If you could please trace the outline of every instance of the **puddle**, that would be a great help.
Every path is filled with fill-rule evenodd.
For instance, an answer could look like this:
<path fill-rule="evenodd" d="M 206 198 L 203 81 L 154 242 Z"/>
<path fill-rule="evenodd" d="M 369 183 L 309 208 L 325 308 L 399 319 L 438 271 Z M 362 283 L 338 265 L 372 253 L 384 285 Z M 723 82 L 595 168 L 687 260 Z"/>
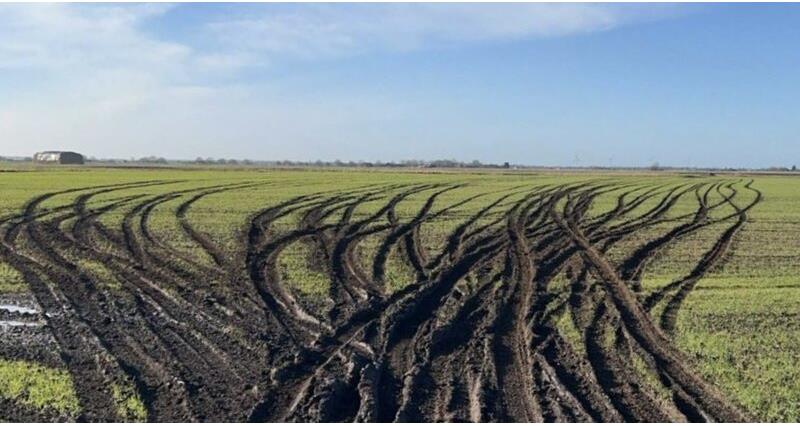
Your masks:
<path fill-rule="evenodd" d="M 0 328 L 21 327 L 37 327 L 42 326 L 42 323 L 36 322 L 28 322 L 9 320 L 0 320 Z"/>
<path fill-rule="evenodd" d="M 0 304 L 0 310 L 3 310 L 14 313 L 31 314 L 37 314 L 38 310 L 23 306 L 8 304 Z"/>

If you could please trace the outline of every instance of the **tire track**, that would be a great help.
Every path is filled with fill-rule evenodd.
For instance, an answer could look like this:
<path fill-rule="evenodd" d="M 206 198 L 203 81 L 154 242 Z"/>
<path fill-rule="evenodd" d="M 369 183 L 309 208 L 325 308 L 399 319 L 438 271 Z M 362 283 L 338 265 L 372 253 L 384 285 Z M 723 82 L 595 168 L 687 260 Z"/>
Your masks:
<path fill-rule="evenodd" d="M 308 193 L 270 204 L 250 215 L 236 249 L 229 250 L 190 220 L 192 206 L 207 196 L 274 184 L 268 181 L 161 189 L 178 181 L 148 181 L 70 189 L 39 195 L 0 222 L 0 259 L 21 272 L 44 311 L 67 368 L 75 380 L 81 404 L 80 420 L 118 420 L 109 389 L 122 383 L 132 383 L 153 421 L 196 421 L 230 419 L 272 421 L 744 421 L 747 416 L 696 373 L 670 340 L 680 308 L 699 280 L 722 263 L 761 197 L 751 181 L 651 182 L 607 179 L 556 185 L 511 188 L 495 194 L 473 193 L 435 209 L 444 194 L 469 185 L 449 184 L 369 185 L 342 191 Z M 714 224 L 726 227 L 689 274 L 646 296 L 640 287 L 649 265 L 665 248 Z M 279 258 L 292 244 L 303 244 L 311 268 L 331 281 L 318 304 L 309 304 L 285 280 Z M 440 251 L 430 254 L 421 243 L 426 228 L 476 199 L 484 202 L 450 230 Z M 178 228 L 203 255 L 179 250 L 161 233 L 155 220 L 172 201 Z M 396 291 L 386 286 L 387 261 L 395 255 L 416 275 L 414 280 Z M 119 231 L 101 224 L 101 216 L 121 212 Z M 84 262 L 102 265 L 115 282 L 113 286 Z M 42 207 L 49 199 L 76 194 L 71 203 Z M 624 249 L 619 265 L 612 264 L 607 252 Z M 638 246 L 628 241 L 645 233 L 657 234 Z M 420 201 L 407 217 L 400 213 L 412 199 Z M 658 319 L 648 313 L 659 302 L 666 307 Z M 681 206 L 697 204 L 691 213 L 673 213 Z M 747 191 L 754 195 L 747 203 L 738 202 Z M 601 200 L 609 206 L 597 212 Z"/>

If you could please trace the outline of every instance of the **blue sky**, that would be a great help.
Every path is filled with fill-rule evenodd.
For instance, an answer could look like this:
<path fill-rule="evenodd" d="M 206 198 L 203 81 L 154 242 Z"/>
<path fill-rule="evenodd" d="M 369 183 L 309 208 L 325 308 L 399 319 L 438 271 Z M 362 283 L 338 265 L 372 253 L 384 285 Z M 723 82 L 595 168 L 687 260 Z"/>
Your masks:
<path fill-rule="evenodd" d="M 800 6 L 788 4 L 591 4 L 142 4 L 0 5 L 0 155 L 27 155 L 42 149 L 73 149 L 92 156 L 125 158 L 152 155 L 189 159 L 197 157 L 314 160 L 388 160 L 445 158 L 544 165 L 647 166 L 657 161 L 662 165 L 762 167 L 800 163 Z"/>

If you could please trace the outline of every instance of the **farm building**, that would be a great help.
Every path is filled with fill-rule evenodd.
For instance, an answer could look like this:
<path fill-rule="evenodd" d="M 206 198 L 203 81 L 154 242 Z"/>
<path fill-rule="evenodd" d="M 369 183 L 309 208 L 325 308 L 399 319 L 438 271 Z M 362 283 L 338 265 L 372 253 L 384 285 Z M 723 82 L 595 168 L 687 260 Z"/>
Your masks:
<path fill-rule="evenodd" d="M 45 151 L 34 154 L 33 161 L 37 163 L 64 164 L 84 164 L 84 157 L 78 153 L 66 151 Z"/>

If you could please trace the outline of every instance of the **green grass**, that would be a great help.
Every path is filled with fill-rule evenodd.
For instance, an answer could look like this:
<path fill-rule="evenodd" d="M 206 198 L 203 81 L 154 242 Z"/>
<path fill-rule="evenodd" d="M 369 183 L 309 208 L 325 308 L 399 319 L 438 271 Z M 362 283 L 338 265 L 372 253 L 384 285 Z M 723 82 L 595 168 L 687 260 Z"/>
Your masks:
<path fill-rule="evenodd" d="M 114 384 L 112 387 L 112 392 L 117 408 L 117 415 L 125 421 L 134 422 L 143 422 L 147 420 L 147 411 L 139 396 L 135 391 L 131 385 L 122 385 Z"/>
<path fill-rule="evenodd" d="M 709 273 L 686 300 L 678 318 L 676 340 L 702 374 L 759 419 L 771 421 L 797 421 L 800 417 L 800 348 L 800 261 L 800 180 L 794 177 L 755 176 L 755 187 L 763 192 L 764 200 L 750 212 L 750 220 L 735 239 L 732 253 L 722 265 Z M 589 180 L 626 183 L 632 186 L 602 195 L 592 207 L 591 214 L 600 214 L 613 208 L 621 192 L 639 187 L 631 196 L 641 194 L 653 185 L 697 182 L 674 174 L 522 173 L 427 173 L 383 171 L 321 170 L 244 170 L 162 169 L 146 170 L 86 168 L 39 168 L 13 173 L 0 173 L 0 217 L 16 213 L 32 195 L 69 188 L 151 180 L 176 181 L 168 184 L 127 189 L 96 196 L 88 207 L 99 207 L 122 197 L 138 195 L 149 197 L 168 192 L 228 183 L 256 182 L 264 185 L 210 195 L 197 202 L 188 213 L 189 222 L 231 251 L 238 247 L 251 214 L 260 209 L 303 194 L 352 190 L 370 185 L 456 183 L 464 185 L 438 197 L 433 212 L 474 195 L 483 195 L 422 226 L 420 239 L 425 249 L 434 252 L 442 248 L 447 235 L 465 219 L 493 200 L 534 186 L 560 184 Z M 649 291 L 686 274 L 726 227 L 713 226 L 672 245 L 648 267 L 644 287 Z M 310 267 L 307 247 L 298 243 L 290 245 L 278 259 L 282 278 L 301 293 L 313 297 L 326 294 L 330 282 L 325 274 Z M 182 198 L 158 205 L 149 223 L 161 239 L 210 266 L 211 261 L 182 231 L 174 213 Z M 387 261 L 386 282 L 390 289 L 398 289 L 414 278 L 394 250 Z M 24 292 L 27 287 L 20 276 L 0 262 L 0 294 Z M 616 260 L 623 252 L 676 225 L 670 222 L 626 240 L 608 254 Z M 432 191 L 411 196 L 397 206 L 397 215 L 405 219 L 414 215 Z M 368 238 L 359 245 L 359 262 L 371 273 L 372 251 L 378 242 Z M 693 193 L 685 195 L 669 217 L 692 213 L 696 206 Z M 118 227 L 130 204 L 100 217 L 105 225 Z M 77 193 L 54 196 L 41 206 L 51 208 L 72 203 Z M 356 209 L 354 220 L 365 217 L 385 203 L 384 199 L 365 204 Z M 525 194 L 519 192 L 478 222 L 487 223 Z M 580 341 L 580 333 L 562 318 L 558 323 L 572 341 Z M 279 220 L 275 230 L 293 228 L 296 216 Z M 6 380 L 26 370 L 18 366 L 14 374 L 7 363 L 3 365 Z M 101 277 L 105 272 L 101 265 L 80 265 Z M 658 201 L 651 200 L 638 207 L 634 214 L 651 209 Z M 31 392 L 16 392 L 14 397 L 29 401 Z M 137 419 L 135 402 L 125 412 Z M 742 190 L 741 201 L 751 200 L 754 195 Z M 109 285 L 113 290 L 114 280 L 107 276 Z M 731 177 L 704 177 L 711 180 Z M 61 409 L 74 409 L 66 403 Z M 721 198 L 715 193 L 712 202 Z M 328 222 L 339 219 L 335 214 Z"/>
<path fill-rule="evenodd" d="M 324 296 L 329 285 L 330 280 L 327 274 L 314 269 L 311 264 L 310 259 L 311 253 L 309 253 L 308 246 L 301 242 L 297 242 L 287 246 L 279 257 L 279 267 L 282 273 L 281 278 L 282 282 L 306 295 L 319 297 Z"/>
<path fill-rule="evenodd" d="M 0 360 L 0 397 L 13 400 L 35 409 L 46 409 L 53 410 L 65 416 L 73 417 L 79 413 L 79 404 L 74 389 L 71 377 L 66 371 L 58 370 L 23 361 Z"/>
<path fill-rule="evenodd" d="M 11 294 L 23 292 L 27 290 L 27 285 L 21 275 L 14 269 L 2 262 L 0 262 L 0 294 Z"/>
<path fill-rule="evenodd" d="M 725 284 L 731 281 L 714 279 L 707 281 L 708 285 L 697 289 L 687 301 L 687 306 L 681 312 L 677 333 L 677 343 L 691 358 L 705 376 L 729 394 L 734 395 L 749 412 L 760 413 L 764 421 L 790 421 L 800 419 L 800 387 L 797 380 L 800 363 L 800 318 L 797 313 L 797 300 L 800 293 L 800 282 L 796 288 L 746 288 L 725 288 Z"/>
<path fill-rule="evenodd" d="M 101 263 L 97 261 L 79 259 L 74 261 L 78 267 L 93 278 L 93 281 L 99 283 L 102 287 L 115 290 L 121 288 L 120 284 L 110 271 Z"/>

